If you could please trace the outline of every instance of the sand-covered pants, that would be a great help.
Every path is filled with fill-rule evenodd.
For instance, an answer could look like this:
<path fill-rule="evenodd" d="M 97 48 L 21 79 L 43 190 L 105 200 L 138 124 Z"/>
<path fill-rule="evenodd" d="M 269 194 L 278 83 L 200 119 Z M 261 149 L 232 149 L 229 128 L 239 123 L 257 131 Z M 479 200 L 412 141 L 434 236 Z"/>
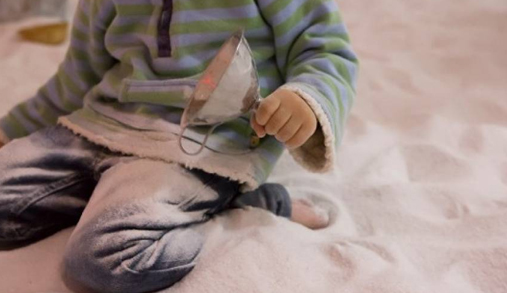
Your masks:
<path fill-rule="evenodd" d="M 64 228 L 77 224 L 66 247 L 64 265 L 66 275 L 85 288 L 100 292 L 147 292 L 169 287 L 189 273 L 195 265 L 206 237 L 200 226 L 214 215 L 226 209 L 243 205 L 261 207 L 281 216 L 289 217 L 291 211 L 290 200 L 284 187 L 276 184 L 265 184 L 255 191 L 239 195 L 239 184 L 222 177 L 197 170 L 189 170 L 179 165 L 115 153 L 80 138 L 61 126 L 56 126 L 44 129 L 24 138 L 12 141 L 0 150 L 0 244 L 23 245 L 48 236 Z"/>

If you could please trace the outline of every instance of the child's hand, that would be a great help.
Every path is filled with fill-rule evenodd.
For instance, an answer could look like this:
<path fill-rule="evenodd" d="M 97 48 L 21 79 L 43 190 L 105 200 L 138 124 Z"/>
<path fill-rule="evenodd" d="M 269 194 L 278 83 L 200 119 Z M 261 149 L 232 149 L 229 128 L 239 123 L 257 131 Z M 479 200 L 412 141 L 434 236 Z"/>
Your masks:
<path fill-rule="evenodd" d="M 304 144 L 314 133 L 317 127 L 317 120 L 313 111 L 307 103 L 297 94 L 288 90 L 279 89 L 263 100 L 262 101 L 256 113 L 252 116 L 251 125 L 259 137 L 264 137 L 266 134 L 275 136 L 279 141 L 284 143 L 289 148 L 297 148 Z"/>

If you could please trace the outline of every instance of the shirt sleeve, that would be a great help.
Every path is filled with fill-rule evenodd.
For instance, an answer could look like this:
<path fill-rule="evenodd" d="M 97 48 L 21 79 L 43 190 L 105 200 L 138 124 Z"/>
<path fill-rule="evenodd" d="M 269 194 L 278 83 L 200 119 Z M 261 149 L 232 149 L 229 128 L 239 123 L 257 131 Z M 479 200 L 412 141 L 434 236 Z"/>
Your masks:
<path fill-rule="evenodd" d="M 5 143 L 11 140 L 28 135 L 40 129 L 56 124 L 58 118 L 82 108 L 84 96 L 101 80 L 104 75 L 114 64 L 114 59 L 108 52 L 105 46 L 105 30 L 114 17 L 115 13 L 114 7 L 109 0 L 80 0 L 77 9 L 71 31 L 70 44 L 64 60 L 60 65 L 56 74 L 44 85 L 38 91 L 33 97 L 17 105 L 5 116 L 0 119 L 0 139 Z"/>
<path fill-rule="evenodd" d="M 290 151 L 295 160 L 304 167 L 315 172 L 322 172 L 330 170 L 333 166 L 337 146 L 341 143 L 345 122 L 355 97 L 355 90 L 358 65 L 358 60 L 351 47 L 348 33 L 342 19 L 337 3 L 333 0 L 259 0 L 258 4 L 264 18 L 272 28 L 276 49 L 277 66 L 287 82 L 281 87 L 296 93 L 307 102 L 314 112 L 319 122 L 319 127 L 315 134 L 301 147 Z"/>

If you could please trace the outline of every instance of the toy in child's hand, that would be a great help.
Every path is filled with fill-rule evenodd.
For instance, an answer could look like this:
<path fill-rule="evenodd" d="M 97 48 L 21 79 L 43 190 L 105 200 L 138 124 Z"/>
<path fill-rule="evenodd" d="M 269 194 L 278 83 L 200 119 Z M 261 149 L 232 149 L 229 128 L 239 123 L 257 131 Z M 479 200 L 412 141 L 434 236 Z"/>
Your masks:
<path fill-rule="evenodd" d="M 251 111 L 255 111 L 259 106 L 261 98 L 257 72 L 250 48 L 244 36 L 243 31 L 239 30 L 232 35 L 224 44 L 204 72 L 197 84 L 184 111 L 180 124 L 181 128 L 179 143 L 181 150 L 188 155 L 198 155 L 204 148 L 209 136 L 219 125 L 237 118 Z M 183 147 L 182 142 L 183 135 L 186 129 L 193 126 L 211 126 L 200 148 L 195 152 L 190 152 Z"/>
<path fill-rule="evenodd" d="M 317 127 L 317 120 L 310 106 L 300 97 L 296 93 L 282 89 L 276 91 L 261 102 L 260 88 L 255 63 L 249 46 L 241 30 L 236 32 L 226 41 L 201 77 L 184 111 L 181 121 L 181 131 L 179 139 L 179 144 L 182 151 L 189 155 L 197 155 L 203 150 L 210 135 L 219 125 L 237 118 L 249 112 L 253 112 L 251 124 L 257 135 L 252 135 L 250 146 L 257 146 L 260 142 L 259 136 L 273 135 L 280 141 L 290 148 L 299 147 L 313 135 Z M 195 152 L 190 152 L 183 147 L 182 142 L 183 134 L 189 126 L 211 126 L 199 149 Z"/>

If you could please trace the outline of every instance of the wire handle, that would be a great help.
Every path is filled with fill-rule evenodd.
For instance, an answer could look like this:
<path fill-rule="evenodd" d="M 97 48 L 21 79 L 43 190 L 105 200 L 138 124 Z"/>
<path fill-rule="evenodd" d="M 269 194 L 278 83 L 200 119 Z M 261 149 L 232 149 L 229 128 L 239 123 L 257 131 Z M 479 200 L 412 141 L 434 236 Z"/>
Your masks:
<path fill-rule="evenodd" d="M 188 127 L 188 125 L 186 125 L 181 129 L 178 140 L 178 143 L 181 151 L 188 155 L 193 156 L 197 155 L 201 153 L 205 147 L 208 140 L 210 136 L 218 126 L 222 125 L 224 123 L 220 123 L 211 127 L 206 134 L 204 140 L 201 144 L 200 148 L 195 152 L 190 152 L 186 150 L 183 146 L 182 142 L 184 133 Z"/>
<path fill-rule="evenodd" d="M 190 152 L 185 149 L 182 142 L 184 137 L 183 135 L 189 125 L 188 124 L 181 128 L 178 139 L 178 142 L 180 150 L 187 155 L 192 156 L 198 155 L 199 154 L 206 148 L 206 144 L 209 138 L 216 128 L 225 123 L 226 122 L 224 122 L 213 125 L 207 132 L 203 142 L 201 143 L 200 144 L 200 148 L 195 152 Z M 258 109 L 262 100 L 259 98 L 257 98 L 251 108 L 251 111 L 255 113 Z M 252 141 L 256 141 L 256 143 L 251 143 L 251 147 L 255 147 L 259 144 L 260 140 L 260 138 L 256 135 L 252 135 Z M 243 153 L 237 153 L 240 154 L 245 154 Z M 197 144 L 197 141 L 193 141 L 196 142 Z M 249 152 L 244 152 L 247 153 Z"/>
<path fill-rule="evenodd" d="M 252 106 L 252 107 L 251 111 L 256 112 L 260 106 L 261 102 L 261 99 L 256 99 L 256 100 Z"/>

